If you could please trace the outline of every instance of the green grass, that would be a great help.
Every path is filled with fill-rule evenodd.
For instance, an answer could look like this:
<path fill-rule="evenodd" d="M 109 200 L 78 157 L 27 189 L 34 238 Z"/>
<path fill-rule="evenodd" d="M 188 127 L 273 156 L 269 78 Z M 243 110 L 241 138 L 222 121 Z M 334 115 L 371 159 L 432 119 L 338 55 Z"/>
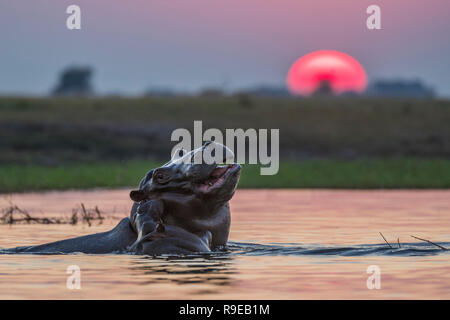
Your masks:
<path fill-rule="evenodd" d="M 377 188 L 450 188 L 450 160 L 439 159 L 393 158 L 391 159 L 362 159 L 353 161 L 333 160 L 310 160 L 298 162 L 282 162 L 278 175 L 270 176 L 260 176 L 259 171 L 260 167 L 255 165 L 245 165 L 243 169 L 239 188 L 360 188 L 364 189 Z M 150 169 L 158 165 L 154 162 L 135 160 L 130 161 L 111 163 L 69 164 L 54 167 L 35 165 L 0 165 L 0 193 L 14 192 L 71 189 L 106 188 L 136 186 L 145 173 Z"/>
<path fill-rule="evenodd" d="M 136 186 L 148 169 L 157 166 L 157 163 L 145 161 L 125 161 L 127 162 L 105 163 L 71 164 L 67 164 L 54 167 L 38 165 L 0 165 L 0 193 L 29 191 L 52 190 L 77 189 L 84 189 L 100 187 L 103 188 L 110 188 L 126 186 Z"/>
<path fill-rule="evenodd" d="M 336 160 L 310 160 L 293 163 L 282 163 L 277 176 L 259 176 L 259 166 L 245 166 L 240 186 L 246 188 L 358 188 L 363 189 L 392 188 L 450 188 L 450 160 L 442 159 L 398 158 L 390 159 L 361 159 L 352 161 Z"/>

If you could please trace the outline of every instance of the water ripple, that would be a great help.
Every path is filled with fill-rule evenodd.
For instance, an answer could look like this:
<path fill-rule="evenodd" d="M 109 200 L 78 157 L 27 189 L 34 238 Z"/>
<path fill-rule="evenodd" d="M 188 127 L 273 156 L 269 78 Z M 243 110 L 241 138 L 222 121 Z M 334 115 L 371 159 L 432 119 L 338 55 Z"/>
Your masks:
<path fill-rule="evenodd" d="M 289 244 L 270 244 L 264 245 L 251 243 L 229 242 L 227 248 L 231 254 L 238 255 L 263 256 L 292 256 L 311 255 L 320 256 L 324 255 L 349 256 L 377 256 L 381 255 L 388 256 L 432 256 L 442 254 L 449 254 L 450 250 L 443 250 L 432 245 L 424 243 L 402 243 L 401 248 L 395 247 L 391 248 L 384 244 L 371 244 L 347 246 L 343 247 L 337 246 L 303 245 Z M 437 243 L 444 247 L 450 247 L 450 243 Z"/>
<path fill-rule="evenodd" d="M 444 250 L 430 244 L 424 243 L 402 243 L 401 247 L 389 247 L 385 244 L 367 244 L 348 246 L 343 247 L 337 246 L 305 245 L 289 243 L 290 244 L 264 244 L 237 242 L 230 241 L 227 245 L 214 252 L 205 254 L 201 253 L 197 254 L 176 256 L 177 255 L 162 255 L 167 258 L 186 257 L 203 257 L 210 256 L 219 259 L 228 255 L 239 256 L 237 255 L 258 256 L 304 256 L 308 255 L 317 256 L 399 256 L 403 257 L 408 256 L 433 256 L 443 254 L 449 254 L 450 250 Z M 16 252 L 10 249 L 0 249 L 0 254 L 31 254 L 25 252 Z M 47 255 L 64 254 L 62 253 L 43 253 L 32 253 L 32 254 Z M 450 243 L 444 242 L 438 244 L 449 249 Z M 118 252 L 115 254 L 130 254 L 125 252 Z M 77 255 L 82 253 L 73 253 Z"/>

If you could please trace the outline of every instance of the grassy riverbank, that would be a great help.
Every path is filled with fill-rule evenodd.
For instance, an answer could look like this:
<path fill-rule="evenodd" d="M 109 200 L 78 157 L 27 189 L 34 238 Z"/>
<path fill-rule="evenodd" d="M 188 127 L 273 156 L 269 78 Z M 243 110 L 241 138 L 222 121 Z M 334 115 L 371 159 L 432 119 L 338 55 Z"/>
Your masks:
<path fill-rule="evenodd" d="M 52 98 L 0 97 L 0 193 L 34 190 L 104 188 L 135 186 L 147 170 L 166 160 L 175 142 L 171 142 L 171 133 L 178 128 L 192 129 L 194 120 L 203 120 L 203 129 L 218 128 L 223 132 L 227 128 L 278 128 L 280 132 L 279 146 L 281 163 L 279 173 L 274 176 L 259 176 L 259 166 L 245 166 L 240 184 L 240 188 L 450 188 L 450 100 L 381 99 L 369 98 L 324 98 L 302 99 L 229 96 L 225 97 L 122 98 L 116 97 L 80 98 Z"/>
<path fill-rule="evenodd" d="M 194 120 L 203 120 L 203 129 L 217 128 L 224 132 L 226 128 L 261 129 L 279 128 L 280 159 L 285 161 L 315 158 L 350 158 L 420 157 L 448 158 L 450 154 L 450 100 L 383 99 L 367 98 L 325 98 L 305 99 L 249 97 L 245 99 L 234 97 L 114 98 L 41 98 L 0 97 L 0 163 L 59 165 L 65 163 L 88 162 L 101 162 L 137 159 L 155 159 L 165 161 L 175 143 L 171 143 L 171 133 L 178 128 L 192 129 Z"/>
<path fill-rule="evenodd" d="M 259 171 L 259 166 L 249 165 L 244 166 L 240 184 L 240 188 L 359 188 L 363 189 L 382 188 L 450 188 L 450 160 L 438 159 L 398 158 L 390 159 L 361 159 L 352 161 L 336 160 L 309 160 L 298 162 L 282 162 L 278 175 L 270 176 L 260 176 Z M 0 165 L 0 193 L 31 191 L 52 190 L 127 187 L 135 186 L 148 169 L 157 166 L 157 162 L 137 160 L 118 162 L 82 164 L 67 164 L 53 167 L 40 165 Z"/>

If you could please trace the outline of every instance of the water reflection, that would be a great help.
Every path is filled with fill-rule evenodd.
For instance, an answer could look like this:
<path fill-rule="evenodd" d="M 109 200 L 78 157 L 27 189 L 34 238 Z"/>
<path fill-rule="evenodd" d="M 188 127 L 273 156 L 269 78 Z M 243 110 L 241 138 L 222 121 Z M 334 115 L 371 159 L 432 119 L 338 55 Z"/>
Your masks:
<path fill-rule="evenodd" d="M 411 239 L 410 234 L 430 240 L 450 250 L 449 212 L 450 191 L 411 191 L 239 190 L 232 201 L 232 226 L 228 251 L 204 256 L 155 258 L 125 254 L 97 255 L 82 254 L 53 256 L 46 255 L 6 254 L 0 255 L 0 299 L 244 299 L 404 299 L 449 299 L 450 251 L 441 249 L 428 243 Z M 24 194 L 14 196 L 14 201 L 31 212 L 42 209 L 57 216 L 69 211 L 81 198 L 88 207 L 97 205 L 108 212 L 115 206 L 123 207 L 123 213 L 129 205 L 128 190 Z M 7 248 L 39 244 L 109 230 L 119 221 L 107 218 L 102 226 L 64 225 L 28 225 L 0 226 L 0 247 Z M 66 290 L 67 275 L 66 270 L 69 265 L 79 265 L 82 271 L 82 291 Z M 382 271 L 382 290 L 367 290 L 367 267 L 371 265 L 379 265 Z M 381 230 L 392 248 L 380 237 Z"/>
<path fill-rule="evenodd" d="M 178 256 L 157 257 L 145 256 L 141 256 L 137 257 L 131 261 L 130 269 L 137 276 L 144 276 L 141 282 L 144 285 L 159 283 L 172 283 L 180 285 L 202 283 L 215 286 L 228 286 L 232 284 L 233 280 L 231 276 L 237 272 L 232 263 L 233 257 L 225 253 L 219 254 L 186 256 L 182 257 Z"/>
<path fill-rule="evenodd" d="M 449 254 L 449 250 L 441 250 L 427 244 L 417 243 L 405 243 L 399 248 L 390 248 L 383 244 L 376 244 L 356 245 L 343 247 L 333 246 L 326 247 L 322 246 L 291 244 L 262 244 L 230 242 L 226 250 L 217 253 L 187 256 L 166 256 L 162 257 L 142 256 L 134 256 L 129 268 L 139 280 L 140 285 L 159 284 L 174 284 L 181 285 L 204 284 L 214 287 L 220 287 L 231 286 L 236 283 L 236 276 L 239 272 L 234 261 L 243 256 L 279 256 L 328 256 L 332 255 L 337 257 L 366 256 L 397 256 L 401 257 L 416 256 L 432 256 L 444 254 Z M 441 243 L 448 246 L 450 243 Z"/>

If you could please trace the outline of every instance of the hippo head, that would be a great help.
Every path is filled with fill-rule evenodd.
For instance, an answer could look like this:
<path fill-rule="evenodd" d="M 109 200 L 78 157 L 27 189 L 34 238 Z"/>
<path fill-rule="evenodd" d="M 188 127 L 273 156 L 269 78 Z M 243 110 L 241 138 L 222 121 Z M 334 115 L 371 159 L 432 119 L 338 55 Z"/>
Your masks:
<path fill-rule="evenodd" d="M 202 159 L 207 152 L 211 156 L 211 150 L 218 150 L 214 148 L 223 148 L 223 163 L 234 156 L 231 150 L 222 145 L 212 142 L 207 142 L 201 147 L 182 155 L 177 152 L 169 162 L 162 166 L 148 172 L 141 182 L 138 190 L 131 191 L 130 198 L 138 204 L 144 204 L 151 200 L 158 203 L 157 217 L 151 217 L 152 221 L 160 220 L 166 224 L 177 226 L 201 236 L 205 232 L 211 232 L 213 236 L 212 247 L 225 243 L 228 236 L 230 218 L 228 202 L 234 194 L 239 180 L 241 168 L 239 164 L 230 164 L 220 165 L 214 161 L 200 163 L 198 159 Z M 138 206 L 130 219 L 138 224 L 135 228 L 139 233 Z"/>
<path fill-rule="evenodd" d="M 132 200 L 137 202 L 155 199 L 159 199 L 163 200 L 166 210 L 183 212 L 187 207 L 200 209 L 200 212 L 210 211 L 222 205 L 232 198 L 239 180 L 241 167 L 237 164 L 232 164 L 218 165 L 215 161 L 209 164 L 205 163 L 195 163 L 195 160 L 202 157 L 207 148 L 214 147 L 219 145 L 223 150 L 223 162 L 232 157 L 233 153 L 226 147 L 213 142 L 207 142 L 200 148 L 194 150 L 182 156 L 176 152 L 172 160 L 160 167 L 149 171 L 141 182 L 139 189 L 131 191 L 130 196 Z"/>

